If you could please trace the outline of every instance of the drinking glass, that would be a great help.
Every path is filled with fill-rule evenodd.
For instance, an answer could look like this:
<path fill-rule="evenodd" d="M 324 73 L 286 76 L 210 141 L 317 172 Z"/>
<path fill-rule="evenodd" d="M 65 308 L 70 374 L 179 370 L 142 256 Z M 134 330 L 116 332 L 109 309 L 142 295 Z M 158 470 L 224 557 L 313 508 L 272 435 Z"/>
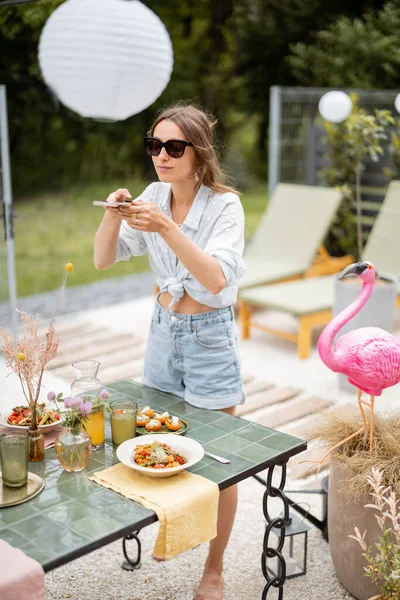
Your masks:
<path fill-rule="evenodd" d="M 137 405 L 135 402 L 129 402 L 115 401 L 110 404 L 111 409 L 111 413 L 110 417 L 112 434 L 112 442 L 115 447 L 119 446 L 124 441 L 134 438 L 136 435 L 136 427 Z"/>
<path fill-rule="evenodd" d="M 92 439 L 92 446 L 93 452 L 104 448 L 105 442 L 105 430 L 104 413 L 104 409 L 103 405 L 98 405 L 94 404 L 88 418 L 85 422 L 85 427 L 86 431 Z"/>
<path fill-rule="evenodd" d="M 15 488 L 24 486 L 27 482 L 28 472 L 28 456 L 29 438 L 27 432 L 19 433 L 11 433 L 0 436 L 1 453 L 0 451 L 1 468 L 3 484 L 8 487 L 13 487 Z"/>

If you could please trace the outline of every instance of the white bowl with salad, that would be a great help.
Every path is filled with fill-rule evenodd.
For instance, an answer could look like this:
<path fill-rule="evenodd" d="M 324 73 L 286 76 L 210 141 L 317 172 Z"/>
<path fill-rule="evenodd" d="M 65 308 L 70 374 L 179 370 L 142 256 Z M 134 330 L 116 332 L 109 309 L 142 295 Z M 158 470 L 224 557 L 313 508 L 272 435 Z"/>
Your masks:
<path fill-rule="evenodd" d="M 199 462 L 204 457 L 204 450 L 200 443 L 188 437 L 178 436 L 174 434 L 150 435 L 144 435 L 125 441 L 118 447 L 116 451 L 118 459 L 125 465 L 150 477 L 161 478 L 169 477 L 181 472 Z"/>
<path fill-rule="evenodd" d="M 24 429 L 28 429 L 31 423 L 31 411 L 29 407 L 25 405 L 21 405 L 15 407 L 6 413 L 2 413 L 0 420 L 0 424 L 10 428 L 14 431 Z M 37 424 L 39 429 L 44 433 L 49 432 L 62 423 L 62 418 L 54 410 L 54 405 L 41 403 L 37 405 L 36 411 L 37 415 Z"/>

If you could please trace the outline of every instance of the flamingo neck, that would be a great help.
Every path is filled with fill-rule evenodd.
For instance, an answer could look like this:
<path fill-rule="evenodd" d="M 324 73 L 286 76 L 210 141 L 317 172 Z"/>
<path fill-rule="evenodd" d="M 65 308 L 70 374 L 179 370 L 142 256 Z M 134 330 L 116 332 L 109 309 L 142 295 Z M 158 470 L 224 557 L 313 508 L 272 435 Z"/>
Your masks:
<path fill-rule="evenodd" d="M 361 291 L 355 300 L 335 317 L 325 328 L 318 341 L 318 351 L 321 358 L 326 365 L 331 369 L 336 371 L 337 359 L 333 351 L 332 345 L 335 337 L 342 327 L 348 323 L 362 308 L 368 300 L 372 292 L 374 286 L 374 282 L 364 282 Z"/>

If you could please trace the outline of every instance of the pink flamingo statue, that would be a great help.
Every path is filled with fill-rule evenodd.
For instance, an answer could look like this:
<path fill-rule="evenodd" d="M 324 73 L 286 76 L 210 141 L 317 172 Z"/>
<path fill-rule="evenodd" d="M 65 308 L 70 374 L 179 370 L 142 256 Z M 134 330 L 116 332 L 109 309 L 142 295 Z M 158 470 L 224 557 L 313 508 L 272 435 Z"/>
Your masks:
<path fill-rule="evenodd" d="M 321 466 L 331 452 L 353 438 L 365 431 L 367 424 L 363 405 L 369 407 L 370 411 L 370 453 L 372 453 L 374 430 L 374 397 L 382 395 L 382 390 L 395 385 L 400 382 L 400 341 L 388 332 L 380 328 L 374 327 L 363 327 L 347 333 L 340 337 L 332 348 L 333 341 L 338 331 L 358 313 L 368 300 L 374 287 L 376 272 L 372 263 L 365 261 L 349 265 L 339 276 L 340 279 L 350 274 L 356 274 L 363 282 L 362 289 L 356 300 L 352 303 L 331 321 L 324 329 L 318 340 L 318 353 L 325 365 L 333 371 L 344 374 L 350 383 L 358 389 L 358 402 L 363 422 L 362 428 L 332 447 L 317 464 Z M 362 391 L 370 396 L 370 403 L 362 399 Z"/>

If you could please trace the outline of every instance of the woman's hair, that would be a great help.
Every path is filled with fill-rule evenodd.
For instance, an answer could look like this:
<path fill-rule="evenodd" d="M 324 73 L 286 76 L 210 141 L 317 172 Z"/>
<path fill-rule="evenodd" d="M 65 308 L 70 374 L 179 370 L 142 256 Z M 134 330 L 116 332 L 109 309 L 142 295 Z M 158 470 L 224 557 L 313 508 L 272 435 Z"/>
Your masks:
<path fill-rule="evenodd" d="M 222 193 L 231 192 L 239 194 L 235 189 L 224 184 L 226 177 L 220 165 L 213 143 L 213 131 L 216 121 L 211 119 L 203 110 L 199 109 L 192 105 L 188 105 L 176 104 L 162 111 L 158 116 L 147 134 L 153 136 L 156 127 L 162 120 L 170 120 L 177 124 L 185 136 L 193 145 L 198 162 L 196 173 L 199 180 L 199 187 L 202 183 L 217 193 Z"/>

